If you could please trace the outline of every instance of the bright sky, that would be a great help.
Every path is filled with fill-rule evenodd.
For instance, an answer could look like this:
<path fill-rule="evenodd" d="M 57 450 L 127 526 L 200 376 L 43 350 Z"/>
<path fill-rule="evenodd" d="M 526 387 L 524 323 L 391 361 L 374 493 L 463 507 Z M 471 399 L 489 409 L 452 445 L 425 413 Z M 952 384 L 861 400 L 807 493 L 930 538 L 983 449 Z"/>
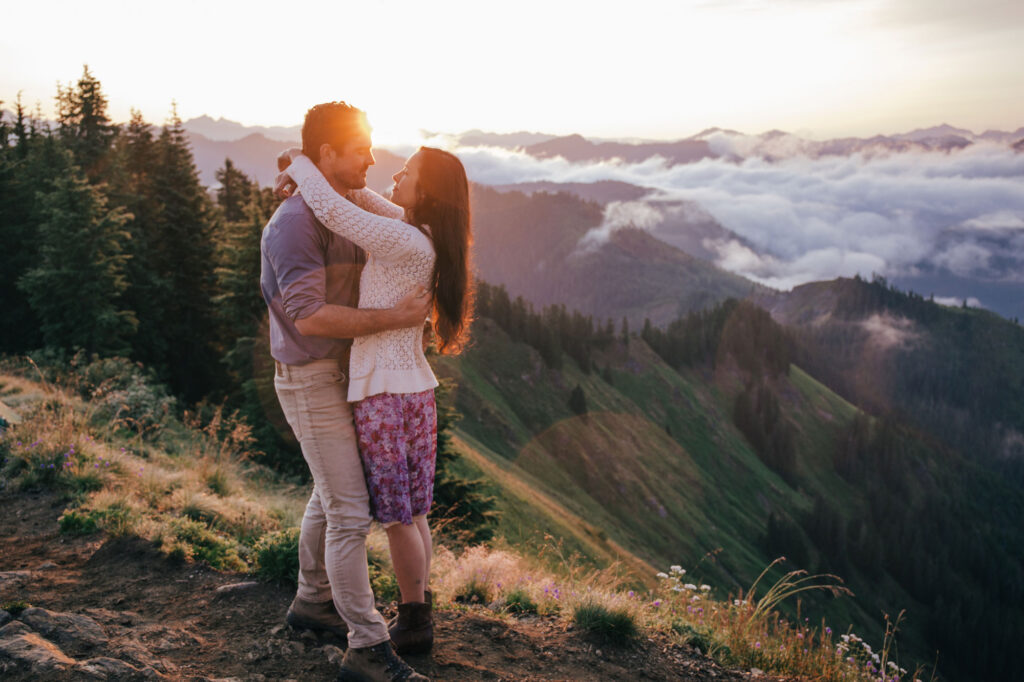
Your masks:
<path fill-rule="evenodd" d="M 635 0 L 614 3 L 539 1 L 493 2 L 444 0 L 375 2 L 266 0 L 159 3 L 143 0 L 59 0 L 7 4 L 0 54 L 0 97 L 8 109 L 19 91 L 30 109 L 38 102 L 49 117 L 57 84 L 76 81 L 85 62 L 102 83 L 114 120 L 126 121 L 133 106 L 153 123 L 163 123 L 174 99 L 183 120 L 204 114 L 254 125 L 296 125 L 314 102 L 344 99 L 368 111 L 378 142 L 413 140 L 418 129 L 453 132 L 474 128 L 503 132 L 522 130 L 610 137 L 679 138 L 713 125 L 754 133 L 777 128 L 817 138 L 898 132 L 945 123 L 978 131 L 1024 127 L 1024 3 L 1020 0 Z"/>

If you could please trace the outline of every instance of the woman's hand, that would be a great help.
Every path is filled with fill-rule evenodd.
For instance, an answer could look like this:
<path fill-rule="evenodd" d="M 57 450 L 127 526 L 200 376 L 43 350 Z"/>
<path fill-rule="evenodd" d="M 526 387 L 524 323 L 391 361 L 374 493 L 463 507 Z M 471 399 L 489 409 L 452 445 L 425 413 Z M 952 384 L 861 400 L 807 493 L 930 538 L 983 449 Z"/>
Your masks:
<path fill-rule="evenodd" d="M 297 188 L 297 185 L 286 172 L 281 172 L 276 179 L 273 193 L 279 199 L 285 199 L 291 196 Z"/>
<path fill-rule="evenodd" d="M 293 159 L 302 153 L 301 148 L 293 147 L 281 152 L 277 158 L 277 165 L 280 172 L 275 181 L 274 194 L 278 199 L 285 199 L 291 196 L 297 188 L 297 184 L 286 174 L 286 169 L 290 166 Z"/>
<path fill-rule="evenodd" d="M 277 158 L 278 170 L 282 172 L 289 166 L 294 158 L 302 154 L 301 148 L 294 147 L 284 150 Z"/>

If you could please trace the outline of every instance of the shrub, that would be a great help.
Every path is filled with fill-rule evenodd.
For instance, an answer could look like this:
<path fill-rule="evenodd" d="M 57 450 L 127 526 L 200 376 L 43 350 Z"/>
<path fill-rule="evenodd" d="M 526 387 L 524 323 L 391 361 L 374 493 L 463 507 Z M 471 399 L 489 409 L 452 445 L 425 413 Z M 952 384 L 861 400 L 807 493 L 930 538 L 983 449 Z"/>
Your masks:
<path fill-rule="evenodd" d="M 218 466 L 206 475 L 205 481 L 208 488 L 215 494 L 220 497 L 226 497 L 231 495 L 233 490 L 227 473 L 223 468 Z"/>
<path fill-rule="evenodd" d="M 368 553 L 368 567 L 371 586 L 377 599 L 384 602 L 400 601 L 400 591 L 394 571 L 384 560 L 373 553 Z"/>
<path fill-rule="evenodd" d="M 177 540 L 189 546 L 191 557 L 196 560 L 205 561 L 214 569 L 242 571 L 246 570 L 247 566 L 238 553 L 237 547 L 230 541 L 198 522 L 184 519 L 177 519 L 172 525 L 174 536 Z"/>
<path fill-rule="evenodd" d="M 505 595 L 505 608 L 510 612 L 516 614 L 535 614 L 538 610 L 538 606 L 524 590 L 516 589 Z"/>
<path fill-rule="evenodd" d="M 91 513 L 84 512 L 77 510 L 65 510 L 58 520 L 59 529 L 63 533 L 74 536 L 86 535 L 97 532 L 99 529 L 96 519 Z"/>
<path fill-rule="evenodd" d="M 585 632 L 609 642 L 621 644 L 634 640 L 638 635 L 637 625 L 632 615 L 624 609 L 610 609 L 601 604 L 595 603 L 583 603 L 574 608 L 573 619 L 574 624 Z"/>
<path fill-rule="evenodd" d="M 672 631 L 680 635 L 684 643 L 694 647 L 702 653 L 707 654 L 712 646 L 711 631 L 707 628 L 696 629 L 689 625 L 681 621 L 674 621 L 671 627 Z"/>
<path fill-rule="evenodd" d="M 478 580 L 474 577 L 463 584 L 454 597 L 454 601 L 458 603 L 478 603 L 485 604 L 490 602 L 490 586 L 486 582 Z"/>
<path fill-rule="evenodd" d="M 293 585 L 297 584 L 299 567 L 298 552 L 299 528 L 290 528 L 265 535 L 257 543 L 255 549 L 256 575 L 265 580 L 287 583 Z"/>
<path fill-rule="evenodd" d="M 32 607 L 31 604 L 23 600 L 12 600 L 0 604 L 0 610 L 6 611 L 12 616 L 16 618 L 25 610 Z"/>

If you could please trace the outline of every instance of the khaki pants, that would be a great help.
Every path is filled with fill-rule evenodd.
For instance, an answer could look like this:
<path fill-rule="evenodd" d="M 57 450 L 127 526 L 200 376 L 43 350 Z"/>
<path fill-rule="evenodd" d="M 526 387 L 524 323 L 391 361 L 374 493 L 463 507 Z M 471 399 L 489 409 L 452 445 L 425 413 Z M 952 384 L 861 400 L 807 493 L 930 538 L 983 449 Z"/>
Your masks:
<path fill-rule="evenodd" d="M 333 599 L 338 612 L 349 626 L 349 647 L 358 648 L 376 645 L 389 639 L 386 623 L 376 608 L 368 576 L 365 541 L 370 527 L 369 498 L 357 446 L 351 409 L 347 400 L 347 379 L 337 360 L 318 360 L 302 366 L 276 364 L 275 388 L 285 415 L 298 440 L 314 481 L 313 491 L 305 511 L 300 531 L 298 597 L 308 601 L 320 602 Z"/>

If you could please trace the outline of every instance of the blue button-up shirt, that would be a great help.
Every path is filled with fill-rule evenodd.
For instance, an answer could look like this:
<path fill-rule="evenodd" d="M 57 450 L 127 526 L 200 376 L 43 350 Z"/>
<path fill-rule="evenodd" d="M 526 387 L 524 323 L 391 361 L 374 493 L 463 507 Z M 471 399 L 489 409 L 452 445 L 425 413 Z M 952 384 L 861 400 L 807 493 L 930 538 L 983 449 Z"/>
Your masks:
<path fill-rule="evenodd" d="M 324 337 L 302 336 L 293 322 L 310 316 L 326 303 L 354 307 L 358 305 L 359 277 L 366 258 L 364 251 L 350 241 L 331 232 L 318 221 L 301 196 L 293 196 L 283 202 L 263 230 L 261 245 L 261 290 L 269 309 L 271 353 L 275 360 L 290 365 L 301 365 L 315 360 L 329 358 L 345 359 L 352 341 Z"/>

